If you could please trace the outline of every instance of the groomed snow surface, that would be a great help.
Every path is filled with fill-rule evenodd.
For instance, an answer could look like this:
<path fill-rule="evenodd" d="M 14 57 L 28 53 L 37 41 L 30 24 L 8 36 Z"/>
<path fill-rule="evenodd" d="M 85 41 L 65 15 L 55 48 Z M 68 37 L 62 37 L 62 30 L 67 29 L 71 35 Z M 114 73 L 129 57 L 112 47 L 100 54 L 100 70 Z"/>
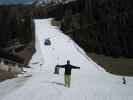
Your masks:
<path fill-rule="evenodd" d="M 21 75 L 20 74 L 18 78 L 8 80 L 0 83 L 0 100 L 133 100 L 133 77 L 126 77 L 126 85 L 123 84 L 122 76 L 118 76 L 112 75 L 108 73 L 98 65 L 90 59 L 80 47 L 67 36 L 62 33 L 57 27 L 51 25 L 51 20 L 53 19 L 43 19 L 39 20 L 35 20 L 36 34 L 36 47 L 37 51 L 33 56 L 29 65 L 33 68 L 28 69 L 24 69 L 27 71 L 26 73 Z M 78 66 L 81 68 L 79 69 L 73 69 L 72 72 L 71 82 L 71 86 L 70 88 L 64 87 L 64 69 L 60 69 L 60 73 L 59 75 L 55 75 L 54 73 L 54 69 L 56 64 L 66 64 L 66 60 L 70 60 L 72 65 Z M 44 42 L 48 37 L 51 41 L 51 45 L 44 45 Z"/>

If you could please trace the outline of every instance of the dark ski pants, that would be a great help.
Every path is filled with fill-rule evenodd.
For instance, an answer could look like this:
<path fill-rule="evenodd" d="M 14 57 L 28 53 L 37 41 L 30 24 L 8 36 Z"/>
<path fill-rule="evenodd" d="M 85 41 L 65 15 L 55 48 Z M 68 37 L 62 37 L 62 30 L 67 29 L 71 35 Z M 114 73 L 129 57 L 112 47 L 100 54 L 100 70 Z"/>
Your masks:
<path fill-rule="evenodd" d="M 64 77 L 65 87 L 70 87 L 71 75 L 64 75 Z"/>

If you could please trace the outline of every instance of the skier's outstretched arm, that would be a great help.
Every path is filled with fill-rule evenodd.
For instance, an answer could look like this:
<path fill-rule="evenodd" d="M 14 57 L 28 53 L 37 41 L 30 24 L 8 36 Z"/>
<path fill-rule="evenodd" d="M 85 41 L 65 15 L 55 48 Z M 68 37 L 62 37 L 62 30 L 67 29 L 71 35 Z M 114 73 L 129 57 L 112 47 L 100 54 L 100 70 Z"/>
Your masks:
<path fill-rule="evenodd" d="M 72 68 L 75 69 L 80 69 L 80 67 L 74 66 L 72 64 Z"/>
<path fill-rule="evenodd" d="M 63 68 L 65 68 L 65 65 L 56 65 L 56 67 Z"/>

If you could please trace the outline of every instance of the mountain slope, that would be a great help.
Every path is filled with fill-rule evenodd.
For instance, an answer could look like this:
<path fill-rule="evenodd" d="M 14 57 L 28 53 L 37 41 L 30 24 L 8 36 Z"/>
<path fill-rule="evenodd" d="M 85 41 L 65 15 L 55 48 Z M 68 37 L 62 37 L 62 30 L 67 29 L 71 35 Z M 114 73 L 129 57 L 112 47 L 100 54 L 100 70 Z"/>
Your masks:
<path fill-rule="evenodd" d="M 35 55 L 33 57 L 30 63 L 30 66 L 32 66 L 32 69 L 27 70 L 27 74 L 29 74 L 33 77 L 28 78 L 28 79 L 24 84 L 24 85 L 15 90 L 4 97 L 0 99 L 3 100 L 132 100 L 133 98 L 132 92 L 133 88 L 133 79 L 132 77 L 128 77 L 126 78 L 127 82 L 126 86 L 122 84 L 122 78 L 121 76 L 117 76 L 111 75 L 106 72 L 99 66 L 91 60 L 79 46 L 73 42 L 70 38 L 63 34 L 62 33 L 57 27 L 51 26 L 51 19 L 43 19 L 41 20 L 35 20 L 36 34 L 36 47 L 37 51 Z M 58 64 L 65 64 L 67 59 L 71 60 L 72 64 L 80 67 L 80 70 L 76 69 L 72 71 L 72 74 L 71 87 L 69 88 L 64 87 L 63 76 L 64 76 L 63 71 L 65 70 L 61 69 L 59 75 L 55 75 L 53 74 L 55 65 Z M 44 42 L 48 37 L 51 41 L 51 45 L 49 46 L 44 45 Z M 21 78 L 22 76 L 18 77 Z"/>

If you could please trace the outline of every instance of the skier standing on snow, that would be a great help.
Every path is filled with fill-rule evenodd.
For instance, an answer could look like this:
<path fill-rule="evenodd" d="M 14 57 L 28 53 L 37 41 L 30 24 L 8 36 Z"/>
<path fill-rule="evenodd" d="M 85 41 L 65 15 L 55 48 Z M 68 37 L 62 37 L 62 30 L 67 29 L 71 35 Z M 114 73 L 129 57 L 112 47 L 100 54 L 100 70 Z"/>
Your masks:
<path fill-rule="evenodd" d="M 121 79 L 123 80 L 123 84 L 126 84 L 126 78 L 124 77 Z"/>
<path fill-rule="evenodd" d="M 78 67 L 71 65 L 69 60 L 67 60 L 67 64 L 63 65 L 56 65 L 56 68 L 64 68 L 65 70 L 64 77 L 65 87 L 70 87 L 71 75 L 71 70 L 74 69 L 80 69 L 80 67 Z"/>

